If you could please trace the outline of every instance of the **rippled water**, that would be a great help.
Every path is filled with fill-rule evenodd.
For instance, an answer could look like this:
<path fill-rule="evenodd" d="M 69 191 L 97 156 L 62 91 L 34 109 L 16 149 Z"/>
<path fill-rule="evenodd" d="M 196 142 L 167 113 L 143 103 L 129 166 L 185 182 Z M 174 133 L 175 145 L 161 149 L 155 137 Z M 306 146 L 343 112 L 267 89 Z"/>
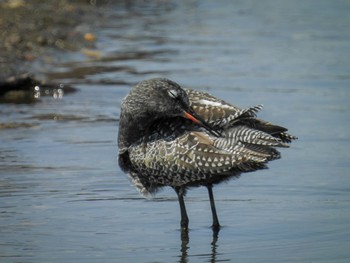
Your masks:
<path fill-rule="evenodd" d="M 7 262 L 307 262 L 348 262 L 350 258 L 350 169 L 349 160 L 350 36 L 350 3 L 346 1 L 162 1 L 155 3 L 141 2 L 127 8 L 123 5 L 111 4 L 106 12 L 109 20 L 101 21 L 97 33 L 97 47 L 102 55 L 101 59 L 87 59 L 76 53 L 46 73 L 53 80 L 74 85 L 79 91 L 59 99 L 44 97 L 37 104 L 0 104 L 1 122 L 13 124 L 0 130 L 0 262 Z M 142 199 L 116 164 L 117 152 L 116 141 L 120 103 L 132 85 L 141 80 L 157 76 L 168 77 L 187 87 L 204 90 L 242 107 L 264 103 L 265 107 L 259 116 L 289 128 L 299 139 L 291 148 L 282 150 L 283 159 L 270 164 L 271 169 L 244 175 L 239 179 L 214 188 L 219 218 L 223 226 L 217 237 L 210 230 L 211 216 L 206 189 L 194 189 L 189 192 L 186 201 L 190 222 L 189 241 L 182 240 L 179 228 L 179 208 L 175 193 L 169 189 L 162 191 L 153 200 Z"/>

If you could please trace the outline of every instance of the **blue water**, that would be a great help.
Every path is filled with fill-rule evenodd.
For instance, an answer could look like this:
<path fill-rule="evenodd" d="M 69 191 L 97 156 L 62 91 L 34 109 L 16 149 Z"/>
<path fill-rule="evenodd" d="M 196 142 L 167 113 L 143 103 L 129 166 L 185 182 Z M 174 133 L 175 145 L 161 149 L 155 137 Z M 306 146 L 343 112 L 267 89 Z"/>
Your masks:
<path fill-rule="evenodd" d="M 30 124 L 0 131 L 0 262 L 293 262 L 349 262 L 350 258 L 350 128 L 350 29 L 350 1 L 212 1 L 172 1 L 138 2 L 128 8 L 123 4 L 102 5 L 109 20 L 101 20 L 94 32 L 97 36 L 96 48 L 103 56 L 99 59 L 89 58 L 78 52 L 63 58 L 62 63 L 50 65 L 42 72 L 53 80 L 74 85 L 79 91 L 59 99 L 44 97 L 38 103 L 30 105 L 0 104 L 0 123 Z M 206 189 L 192 189 L 185 199 L 190 220 L 189 242 L 182 241 L 179 226 L 179 208 L 175 193 L 170 189 L 165 189 L 152 199 L 143 199 L 118 167 L 116 139 L 121 101 L 132 85 L 144 79 L 160 76 L 169 78 L 184 86 L 206 91 L 238 106 L 245 107 L 260 104 L 266 106 L 258 116 L 289 128 L 290 132 L 300 138 L 288 149 L 282 149 L 282 159 L 271 163 L 270 169 L 248 174 L 214 188 L 219 218 L 223 226 L 217 238 L 210 229 L 211 215 Z"/>

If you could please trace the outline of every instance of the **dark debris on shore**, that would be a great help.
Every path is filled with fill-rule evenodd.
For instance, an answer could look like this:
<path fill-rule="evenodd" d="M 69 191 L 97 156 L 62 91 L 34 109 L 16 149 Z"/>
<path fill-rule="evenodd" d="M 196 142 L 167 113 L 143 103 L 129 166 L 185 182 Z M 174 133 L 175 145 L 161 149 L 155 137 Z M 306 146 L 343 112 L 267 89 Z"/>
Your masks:
<path fill-rule="evenodd" d="M 33 103 L 38 101 L 41 97 L 46 96 L 51 96 L 57 98 L 63 97 L 63 95 L 68 93 L 75 92 L 76 89 L 68 85 L 60 83 L 46 83 L 45 81 L 37 79 L 32 75 L 27 73 L 12 76 L 3 81 L 0 81 L 0 103 Z"/>

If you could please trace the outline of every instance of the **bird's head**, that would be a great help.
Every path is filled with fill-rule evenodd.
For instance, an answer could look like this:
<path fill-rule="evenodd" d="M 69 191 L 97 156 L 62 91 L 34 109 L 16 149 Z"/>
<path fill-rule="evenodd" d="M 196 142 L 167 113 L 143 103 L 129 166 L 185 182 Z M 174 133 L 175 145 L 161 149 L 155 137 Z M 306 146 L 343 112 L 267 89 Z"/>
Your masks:
<path fill-rule="evenodd" d="M 156 79 L 145 80 L 134 86 L 130 92 L 125 98 L 122 104 L 120 124 L 120 132 L 124 132 L 125 127 L 137 127 L 138 130 L 146 130 L 155 120 L 163 118 L 180 116 L 189 120 L 203 127 L 213 134 L 217 136 L 220 134 L 212 128 L 201 117 L 196 114 L 190 106 L 189 99 L 185 91 L 176 83 L 170 80 L 162 78 L 154 78 Z"/>

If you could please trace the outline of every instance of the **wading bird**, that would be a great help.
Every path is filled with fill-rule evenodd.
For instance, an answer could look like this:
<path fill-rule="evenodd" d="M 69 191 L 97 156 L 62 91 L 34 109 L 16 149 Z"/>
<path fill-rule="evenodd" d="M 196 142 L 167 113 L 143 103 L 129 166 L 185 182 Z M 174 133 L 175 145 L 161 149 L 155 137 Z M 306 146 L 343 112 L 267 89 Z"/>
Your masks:
<path fill-rule="evenodd" d="M 213 96 L 203 92 L 182 88 L 176 83 L 163 77 L 143 81 L 136 85 L 124 99 L 122 103 L 119 127 L 118 143 L 119 149 L 119 164 L 123 171 L 128 174 L 136 188 L 145 196 L 154 194 L 159 189 L 166 186 L 172 187 L 177 194 L 179 202 L 181 215 L 181 229 L 188 229 L 189 222 L 184 201 L 186 190 L 191 187 L 205 186 L 208 190 L 213 220 L 213 228 L 218 230 L 220 226 L 216 211 L 212 189 L 214 185 L 232 178 L 237 178 L 243 173 L 267 168 L 267 162 L 280 158 L 280 154 L 274 147 L 286 147 L 295 137 L 286 133 L 287 129 L 256 118 L 256 113 L 263 107 L 259 106 L 241 109 Z"/>

